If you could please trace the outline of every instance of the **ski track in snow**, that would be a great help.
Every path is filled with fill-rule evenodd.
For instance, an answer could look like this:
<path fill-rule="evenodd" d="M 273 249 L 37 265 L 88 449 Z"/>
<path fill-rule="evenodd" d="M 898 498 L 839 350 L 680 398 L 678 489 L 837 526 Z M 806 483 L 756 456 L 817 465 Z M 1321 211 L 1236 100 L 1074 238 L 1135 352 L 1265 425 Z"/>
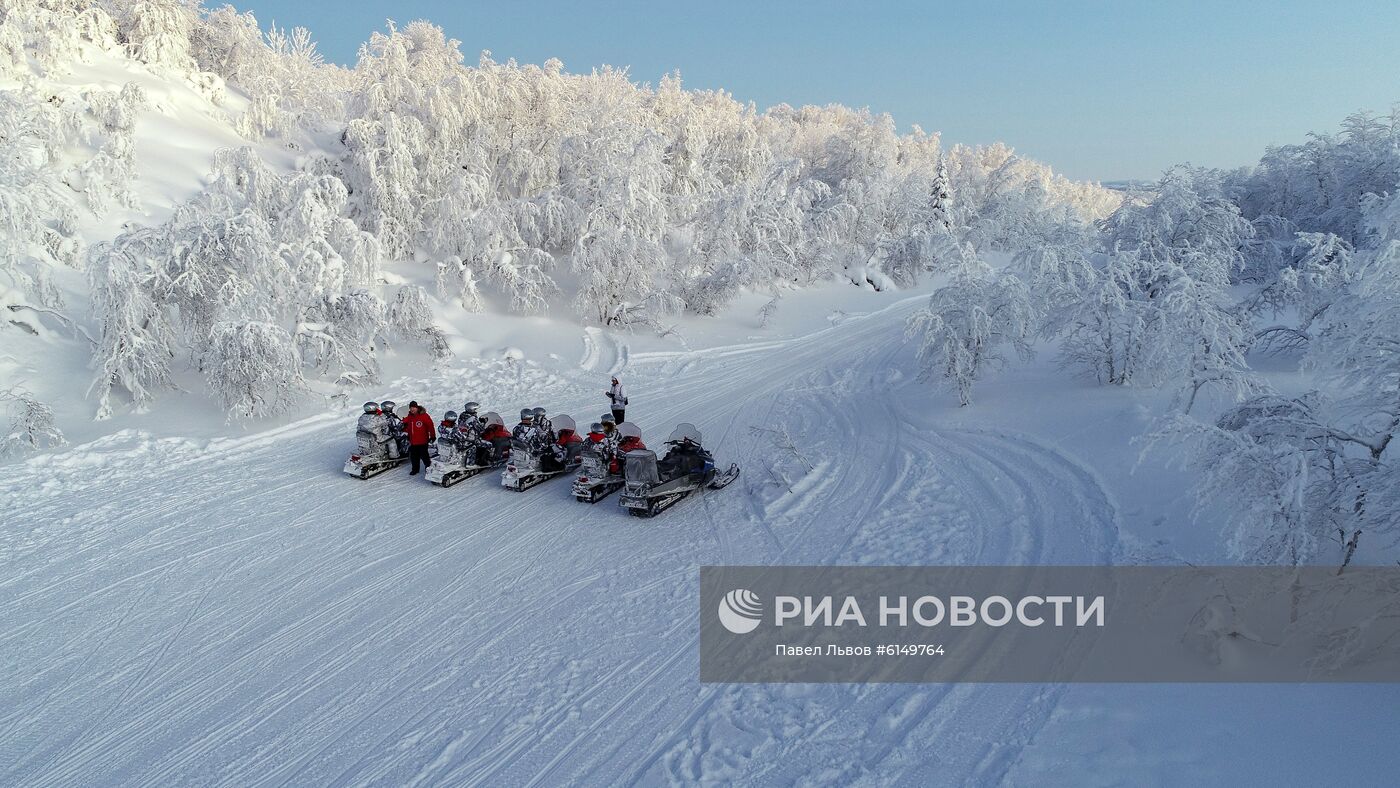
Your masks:
<path fill-rule="evenodd" d="M 700 685 L 695 593 L 702 564 L 1103 564 L 1116 558 L 1116 510 L 1092 477 L 1070 459 L 1021 436 L 942 428 L 917 405 L 928 393 L 895 371 L 910 366 L 901 326 L 919 298 L 795 339 L 677 353 L 635 353 L 605 332 L 589 330 L 576 376 L 499 365 L 421 384 L 439 409 L 470 396 L 507 415 L 527 397 L 590 420 L 604 372 L 628 368 L 634 418 L 656 446 L 678 420 L 695 421 L 720 462 L 740 461 L 745 473 L 728 489 L 691 498 L 652 521 L 628 518 L 611 498 L 591 507 L 573 501 L 563 480 L 519 494 L 500 489 L 494 473 L 441 491 L 398 471 L 363 483 L 338 472 L 351 443 L 350 417 L 315 417 L 240 443 L 196 444 L 120 433 L 74 452 L 14 466 L 0 491 L 10 502 L 0 540 L 0 782 L 35 786 L 109 783 L 469 785 L 723 781 L 927 784 L 1000 781 L 1055 707 L 1058 685 Z M 753 427 L 787 428 L 802 458 L 786 455 Z M 764 477 L 763 467 L 802 469 L 781 482 Z"/>

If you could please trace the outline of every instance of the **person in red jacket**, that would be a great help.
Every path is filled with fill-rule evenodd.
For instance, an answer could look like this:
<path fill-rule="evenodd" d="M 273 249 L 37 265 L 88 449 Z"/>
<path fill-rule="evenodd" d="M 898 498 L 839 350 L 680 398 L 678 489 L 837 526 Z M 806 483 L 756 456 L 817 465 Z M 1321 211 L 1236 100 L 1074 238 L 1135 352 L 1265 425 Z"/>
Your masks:
<path fill-rule="evenodd" d="M 408 414 L 403 420 L 403 428 L 409 440 L 409 455 L 411 463 L 410 475 L 415 475 L 419 473 L 421 463 L 424 469 L 432 466 L 429 451 L 429 444 L 436 441 L 435 425 L 430 416 L 413 400 L 408 407 Z"/>

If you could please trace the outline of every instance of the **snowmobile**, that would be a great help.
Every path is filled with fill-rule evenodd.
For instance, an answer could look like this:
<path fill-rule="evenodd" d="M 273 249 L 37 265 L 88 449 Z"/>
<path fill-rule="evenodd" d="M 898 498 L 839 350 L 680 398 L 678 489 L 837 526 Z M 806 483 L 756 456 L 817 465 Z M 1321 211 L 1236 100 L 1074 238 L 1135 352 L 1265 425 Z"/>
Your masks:
<path fill-rule="evenodd" d="M 611 473 L 609 469 L 612 459 L 606 443 L 587 443 L 583 449 L 581 456 L 580 473 L 573 484 L 572 493 L 579 502 L 596 503 L 622 488 L 625 481 L 624 475 Z"/>
<path fill-rule="evenodd" d="M 538 429 L 519 437 L 512 438 L 509 459 L 501 477 L 501 486 L 514 491 L 523 491 L 579 467 L 579 454 L 575 451 L 567 452 L 562 459 L 557 455 L 553 432 L 546 432 Z M 555 431 L 576 430 L 572 419 L 565 414 L 555 418 L 552 423 Z"/>
<path fill-rule="evenodd" d="M 437 460 L 424 474 L 427 481 L 445 488 L 505 464 L 510 456 L 510 442 L 508 438 L 498 438 L 491 442 L 453 450 L 450 457 L 446 457 L 447 452 L 440 449 Z M 487 412 L 481 418 L 481 432 L 486 432 L 493 426 L 503 427 L 503 421 L 497 412 Z"/>
<path fill-rule="evenodd" d="M 396 405 L 392 400 L 381 403 L 365 402 L 357 429 L 357 452 L 351 454 L 343 468 L 343 472 L 364 480 L 393 469 L 408 461 L 408 439 L 401 427 L 401 418 L 395 411 Z"/>
<path fill-rule="evenodd" d="M 632 516 L 651 517 L 669 508 L 692 493 L 702 489 L 722 489 L 739 476 L 739 466 L 733 463 L 721 473 L 716 467 L 712 455 L 702 447 L 700 432 L 690 423 L 680 423 L 666 442 L 669 449 L 665 457 L 659 461 L 654 451 L 643 449 L 631 450 L 625 456 L 625 483 L 620 503 Z"/>

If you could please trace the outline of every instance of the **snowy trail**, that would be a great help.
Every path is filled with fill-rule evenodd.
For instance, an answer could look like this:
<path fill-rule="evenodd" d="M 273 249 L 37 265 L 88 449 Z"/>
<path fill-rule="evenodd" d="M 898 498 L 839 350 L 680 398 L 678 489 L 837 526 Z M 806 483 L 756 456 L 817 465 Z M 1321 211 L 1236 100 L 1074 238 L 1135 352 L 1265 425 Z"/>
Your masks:
<path fill-rule="evenodd" d="M 1056 704 L 1056 688 L 1011 685 L 703 686 L 697 680 L 695 601 L 699 565 L 710 563 L 1104 563 L 1114 559 L 1117 515 L 1105 494 L 1073 461 L 1018 436 L 944 429 L 920 416 L 924 390 L 910 383 L 901 324 L 919 299 L 909 299 L 799 339 L 668 354 L 637 354 L 597 333 L 588 335 L 586 372 L 490 384 L 490 374 L 434 384 L 458 401 L 469 393 L 500 409 L 526 383 L 556 409 L 583 415 L 602 408 L 600 372 L 625 368 L 635 397 L 631 414 L 656 444 L 679 419 L 697 422 L 720 461 L 739 460 L 746 474 L 728 490 L 684 502 L 653 522 L 625 517 L 612 499 L 591 507 L 573 502 L 563 481 L 513 495 L 487 476 L 441 491 L 398 472 L 363 483 L 337 473 L 349 442 L 346 419 L 308 419 L 241 448 L 118 435 L 59 460 L 17 466 L 0 491 L 11 502 L 0 536 L 0 783 L 32 785 L 127 782 L 237 784 L 611 784 L 698 780 L 896 779 L 908 783 L 1001 778 Z M 778 486 L 760 470 L 768 464 L 804 468 L 751 428 L 786 428 L 809 466 Z"/>

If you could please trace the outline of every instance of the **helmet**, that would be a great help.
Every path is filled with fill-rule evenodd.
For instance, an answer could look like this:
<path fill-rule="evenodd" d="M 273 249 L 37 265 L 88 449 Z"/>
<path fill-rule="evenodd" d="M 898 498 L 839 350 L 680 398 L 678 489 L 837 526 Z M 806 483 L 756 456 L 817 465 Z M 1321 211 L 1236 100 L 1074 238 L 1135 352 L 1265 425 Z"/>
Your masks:
<path fill-rule="evenodd" d="M 594 422 L 589 425 L 589 431 L 593 433 L 599 433 L 603 431 L 603 425 L 598 422 Z"/>
<path fill-rule="evenodd" d="M 379 408 L 386 413 L 392 413 L 396 408 L 396 403 L 391 400 L 385 400 L 379 404 Z"/>
<path fill-rule="evenodd" d="M 618 426 L 617 431 L 623 437 L 641 438 L 641 431 L 633 422 L 624 422 Z"/>
<path fill-rule="evenodd" d="M 523 408 L 520 412 L 520 417 L 521 421 L 528 421 L 532 420 L 534 415 L 534 411 L 529 408 Z"/>
<path fill-rule="evenodd" d="M 462 413 L 464 415 L 471 415 L 473 416 L 477 414 L 479 407 L 479 403 L 472 401 L 473 402 L 468 402 L 463 406 Z"/>
<path fill-rule="evenodd" d="M 374 414 L 380 411 L 380 404 L 373 402 L 365 402 L 363 406 L 363 412 L 367 414 Z"/>
<path fill-rule="evenodd" d="M 616 420 L 614 416 L 610 413 L 606 413 L 601 416 L 599 420 L 601 424 L 611 424 L 616 425 Z"/>
<path fill-rule="evenodd" d="M 499 425 L 503 426 L 503 421 L 499 414 L 495 412 L 487 412 L 481 416 L 482 423 L 487 426 L 494 425 Z"/>
<path fill-rule="evenodd" d="M 550 421 L 553 427 L 556 432 L 562 433 L 567 431 L 572 432 L 576 431 L 577 427 L 574 419 L 567 415 L 559 415 Z"/>
<path fill-rule="evenodd" d="M 545 408 L 541 407 L 534 407 L 533 410 L 533 414 L 537 417 L 542 417 L 546 416 L 546 412 Z"/>
<path fill-rule="evenodd" d="M 442 418 L 442 421 L 445 422 L 455 421 L 457 418 L 457 413 L 450 410 L 445 412 Z"/>

